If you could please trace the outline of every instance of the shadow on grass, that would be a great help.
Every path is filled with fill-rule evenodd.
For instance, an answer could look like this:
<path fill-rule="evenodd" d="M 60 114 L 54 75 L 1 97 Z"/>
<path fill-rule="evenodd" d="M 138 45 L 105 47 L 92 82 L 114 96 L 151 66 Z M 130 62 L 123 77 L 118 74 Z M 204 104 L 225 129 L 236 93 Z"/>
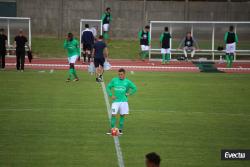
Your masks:
<path fill-rule="evenodd" d="M 197 66 L 200 70 L 201 72 L 214 73 L 224 73 L 224 72 L 217 69 L 217 67 L 216 67 L 214 62 L 206 62 L 198 61 L 200 62 L 193 61 L 192 63 Z"/>

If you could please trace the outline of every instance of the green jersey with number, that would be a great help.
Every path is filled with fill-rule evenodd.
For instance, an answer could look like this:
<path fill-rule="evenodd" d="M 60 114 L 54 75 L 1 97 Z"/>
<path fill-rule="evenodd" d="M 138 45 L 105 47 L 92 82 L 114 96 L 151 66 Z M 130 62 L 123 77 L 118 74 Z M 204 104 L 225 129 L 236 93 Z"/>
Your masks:
<path fill-rule="evenodd" d="M 137 90 L 137 88 L 133 82 L 128 79 L 113 78 L 109 84 L 107 86 L 107 92 L 109 96 L 114 96 L 117 98 L 112 102 L 127 102 L 128 100 L 126 93 L 130 93 L 128 94 L 133 95 Z M 114 90 L 114 94 L 112 94 L 112 87 Z"/>
<path fill-rule="evenodd" d="M 73 39 L 72 41 L 65 40 L 64 43 L 64 48 L 67 49 L 68 53 L 68 57 L 76 56 L 77 54 L 79 57 L 80 53 L 79 43 L 77 39 Z"/>

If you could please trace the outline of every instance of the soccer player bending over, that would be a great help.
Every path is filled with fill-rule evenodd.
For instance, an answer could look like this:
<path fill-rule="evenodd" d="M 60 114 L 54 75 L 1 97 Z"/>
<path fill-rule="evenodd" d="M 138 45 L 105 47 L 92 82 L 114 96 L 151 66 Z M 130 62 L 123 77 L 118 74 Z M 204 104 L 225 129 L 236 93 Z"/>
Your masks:
<path fill-rule="evenodd" d="M 103 42 L 103 37 L 101 34 L 98 39 L 95 43 L 93 48 L 93 52 L 92 54 L 94 58 L 94 63 L 96 70 L 96 82 L 102 82 L 102 77 L 104 72 L 103 65 L 104 67 L 105 58 L 109 57 L 108 56 L 108 50 L 106 45 L 104 41 Z"/>
<path fill-rule="evenodd" d="M 197 42 L 196 41 L 192 36 L 191 32 L 188 32 L 186 35 L 186 36 L 181 42 L 178 48 L 179 50 L 182 46 L 183 47 L 183 51 L 185 56 L 185 59 L 188 60 L 188 52 L 191 52 L 191 58 L 193 58 L 195 54 L 195 51 L 198 50 L 199 47 Z"/>
<path fill-rule="evenodd" d="M 149 153 L 145 156 L 146 158 L 146 167 L 160 167 L 160 162 L 161 160 L 159 155 L 154 152 L 150 153 Z"/>
<path fill-rule="evenodd" d="M 169 32 L 168 31 L 168 27 L 165 27 L 164 30 L 165 31 L 161 34 L 160 39 L 161 48 L 162 60 L 162 64 L 165 64 L 166 60 L 168 64 L 170 60 L 170 40 L 171 36 Z"/>
<path fill-rule="evenodd" d="M 125 72 L 126 71 L 122 68 L 118 70 L 118 77 L 113 78 L 107 86 L 107 92 L 110 97 L 112 97 L 112 101 L 111 112 L 112 115 L 111 120 L 111 128 L 115 128 L 116 126 L 116 116 L 119 112 L 120 115 L 119 128 L 119 133 L 122 134 L 122 132 L 124 125 L 125 115 L 129 115 L 128 96 L 129 96 L 134 94 L 137 90 L 137 88 L 133 82 L 126 78 Z M 114 93 L 112 93 L 112 88 L 114 91 Z M 106 133 L 109 134 L 111 133 Z"/>
<path fill-rule="evenodd" d="M 102 19 L 103 29 L 103 35 L 105 40 L 108 40 L 109 38 L 109 33 L 108 35 L 109 31 L 110 23 L 112 20 L 111 12 L 111 8 L 107 7 L 105 12 L 102 16 L 102 17 L 101 21 Z"/>
<path fill-rule="evenodd" d="M 226 32 L 224 37 L 224 41 L 226 45 L 226 55 L 227 67 L 230 68 L 232 67 L 234 57 L 236 48 L 236 43 L 238 43 L 238 37 L 236 33 L 234 31 L 234 27 L 232 26 L 229 27 L 229 32 Z"/>
<path fill-rule="evenodd" d="M 150 26 L 147 25 L 143 30 L 139 31 L 138 36 L 138 37 L 140 41 L 141 51 L 140 55 L 142 60 L 144 61 L 146 57 L 148 57 L 150 38 L 149 29 L 150 31 Z"/>
<path fill-rule="evenodd" d="M 69 70 L 69 77 L 66 81 L 66 82 L 70 82 L 71 80 L 75 81 L 79 81 L 79 78 L 78 78 L 76 73 L 75 66 L 74 66 L 76 61 L 80 55 L 79 43 L 77 39 L 74 38 L 72 33 L 68 33 L 67 38 L 66 40 L 65 38 L 64 44 L 64 48 L 67 49 L 68 53 Z"/>
<path fill-rule="evenodd" d="M 86 57 L 88 57 L 88 63 L 90 62 L 92 49 L 94 44 L 94 36 L 92 32 L 89 28 L 89 24 L 85 24 L 85 29 L 82 33 L 81 40 L 82 45 L 81 43 L 83 49 L 83 53 L 84 63 L 86 63 Z"/>

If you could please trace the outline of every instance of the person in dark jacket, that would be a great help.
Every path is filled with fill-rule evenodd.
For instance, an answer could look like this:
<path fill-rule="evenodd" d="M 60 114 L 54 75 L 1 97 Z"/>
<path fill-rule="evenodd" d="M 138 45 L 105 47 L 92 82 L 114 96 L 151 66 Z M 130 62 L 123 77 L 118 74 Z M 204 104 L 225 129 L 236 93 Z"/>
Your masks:
<path fill-rule="evenodd" d="M 7 42 L 7 37 L 4 33 L 4 29 L 0 29 L 0 69 L 3 70 L 5 69 L 5 58 L 6 54 Z"/>
<path fill-rule="evenodd" d="M 24 36 L 23 31 L 21 28 L 19 31 L 19 35 L 16 36 L 14 40 L 14 45 L 16 49 L 16 68 L 19 72 L 19 69 L 22 73 L 24 71 L 25 55 L 25 48 L 26 44 L 28 41 L 26 37 Z"/>
<path fill-rule="evenodd" d="M 89 28 L 89 24 L 85 24 L 85 29 L 82 33 L 81 40 L 81 44 L 83 49 L 83 53 L 84 63 L 86 63 L 86 57 L 88 57 L 88 63 L 90 62 L 91 54 L 93 48 L 94 42 L 94 37 L 93 33 Z"/>

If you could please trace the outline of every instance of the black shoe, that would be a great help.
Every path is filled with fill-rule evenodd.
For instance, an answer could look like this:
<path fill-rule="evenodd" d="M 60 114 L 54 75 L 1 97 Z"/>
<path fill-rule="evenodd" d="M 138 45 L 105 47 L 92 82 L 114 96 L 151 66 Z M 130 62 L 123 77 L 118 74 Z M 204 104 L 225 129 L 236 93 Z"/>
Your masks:
<path fill-rule="evenodd" d="M 122 135 L 123 133 L 121 129 L 119 129 L 119 134 Z"/>
<path fill-rule="evenodd" d="M 99 83 L 103 81 L 98 77 L 97 79 L 96 77 L 96 82 Z"/>
<path fill-rule="evenodd" d="M 103 82 L 103 80 L 101 76 L 98 77 L 99 82 Z"/>

